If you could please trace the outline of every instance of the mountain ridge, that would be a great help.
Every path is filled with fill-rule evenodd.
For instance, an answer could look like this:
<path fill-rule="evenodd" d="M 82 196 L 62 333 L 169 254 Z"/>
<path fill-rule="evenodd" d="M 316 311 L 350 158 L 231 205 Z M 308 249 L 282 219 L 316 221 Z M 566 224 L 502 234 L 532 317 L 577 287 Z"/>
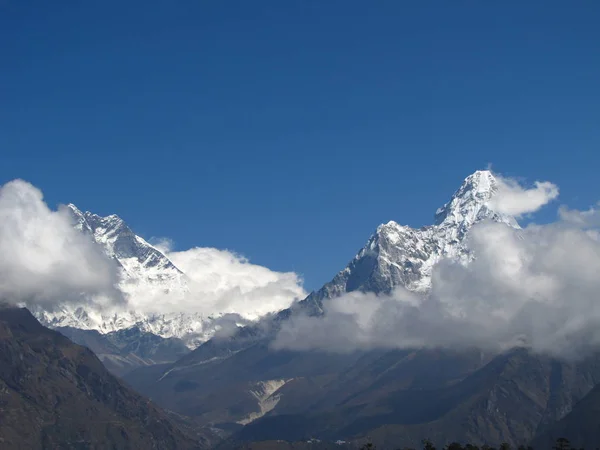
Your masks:
<path fill-rule="evenodd" d="M 479 170 L 465 178 L 448 202 L 436 210 L 434 217 L 434 224 L 417 228 L 401 225 L 393 220 L 378 226 L 367 242 L 345 268 L 336 274 L 332 280 L 300 302 L 305 310 L 312 314 L 319 314 L 323 312 L 322 300 L 354 291 L 371 292 L 378 294 L 388 294 L 398 285 L 418 293 L 424 293 L 430 290 L 432 267 L 444 257 L 466 264 L 472 259 L 472 255 L 464 242 L 470 229 L 476 224 L 488 220 L 506 225 L 516 229 L 522 228 L 513 216 L 496 212 L 490 205 L 490 201 L 498 191 L 498 181 L 490 170 Z M 289 316 L 289 312 L 283 311 L 281 315 L 285 317 Z"/>
<path fill-rule="evenodd" d="M 222 358 L 229 354 L 251 346 L 264 339 L 272 340 L 283 322 L 298 314 L 323 315 L 323 301 L 354 291 L 388 294 L 396 287 L 401 286 L 418 294 L 424 294 L 431 288 L 431 275 L 433 266 L 443 258 L 449 258 L 466 265 L 473 257 L 465 242 L 469 231 L 475 225 L 488 219 L 520 230 L 520 226 L 514 217 L 495 211 L 488 203 L 498 191 L 498 181 L 490 170 L 478 170 L 464 179 L 447 203 L 438 208 L 434 217 L 435 223 L 415 229 L 392 221 L 379 225 L 353 259 L 327 283 L 318 290 L 310 293 L 306 298 L 275 314 L 239 330 L 232 340 L 208 340 L 175 364 L 197 364 L 216 357 Z"/>
<path fill-rule="evenodd" d="M 88 349 L 72 343 L 68 338 L 41 325 L 27 309 L 0 305 L 0 445 L 3 449 L 82 448 L 165 448 L 198 449 L 207 447 L 207 441 L 189 437 L 177 428 L 165 413 L 111 375 L 93 353 Z"/>
<path fill-rule="evenodd" d="M 561 361 L 520 348 L 488 354 L 476 348 L 454 351 L 447 349 L 359 350 L 345 354 L 275 350 L 271 346 L 281 326 L 298 315 L 324 315 L 324 305 L 329 299 L 354 291 L 386 295 L 401 286 L 425 296 L 431 286 L 431 267 L 445 257 L 467 265 L 476 256 L 469 249 L 466 241 L 473 226 L 488 220 L 520 230 L 520 226 L 514 217 L 496 211 L 491 201 L 500 188 L 490 171 L 480 171 L 466 178 L 447 204 L 437 209 L 435 224 L 415 229 L 391 221 L 379 226 L 354 259 L 329 282 L 303 300 L 258 324 L 244 328 L 230 339 L 211 339 L 172 365 L 151 370 L 141 369 L 127 376 L 128 381 L 166 406 L 197 417 L 200 422 L 230 429 L 242 420 L 246 426 L 234 431 L 228 443 L 232 448 L 250 441 L 275 439 L 294 440 L 322 439 L 354 441 L 368 434 L 379 447 L 390 448 L 397 443 L 417 446 L 426 436 L 442 446 L 454 440 L 493 445 L 508 442 L 514 446 L 526 444 L 538 433 L 566 414 L 600 379 L 600 360 L 596 355 L 578 363 Z M 259 383 L 272 383 L 278 380 L 287 381 L 272 394 L 274 400 L 269 411 L 251 396 Z"/>
<path fill-rule="evenodd" d="M 477 347 L 460 350 L 419 348 L 355 350 L 346 353 L 304 352 L 273 348 L 272 344 L 284 323 L 301 315 L 319 316 L 325 313 L 325 303 L 350 291 L 385 295 L 402 286 L 420 297 L 429 294 L 433 266 L 445 258 L 466 265 L 476 257 L 468 246 L 469 233 L 475 225 L 488 221 L 520 229 L 516 218 L 498 211 L 493 200 L 503 183 L 489 171 L 477 171 L 465 179 L 446 204 L 436 210 L 433 224 L 416 229 L 391 221 L 379 226 L 352 260 L 326 284 L 289 308 L 265 317 L 226 336 L 212 337 L 175 362 L 138 368 L 125 375 L 126 381 L 165 408 L 192 417 L 195 424 L 221 430 L 220 434 L 232 436 L 224 446 L 265 439 L 307 440 L 313 438 L 353 440 L 371 436 L 385 448 L 404 436 L 404 442 L 416 445 L 426 436 L 442 446 L 450 439 L 497 446 L 502 440 L 516 446 L 529 442 L 536 434 L 562 418 L 600 379 L 600 358 L 596 355 L 578 363 L 561 361 L 519 348 L 487 354 Z"/>
<path fill-rule="evenodd" d="M 175 303 L 189 294 L 189 278 L 160 250 L 133 232 L 122 218 L 114 214 L 102 217 L 88 211 L 82 212 L 73 204 L 69 204 L 66 208 L 73 221 L 73 226 L 103 249 L 105 254 L 118 265 L 121 277 L 118 287 L 127 298 L 143 299 L 148 296 L 160 298 L 161 294 L 167 294 L 173 298 Z M 104 334 L 135 328 L 151 333 L 166 339 L 173 338 L 182 339 L 191 350 L 206 341 L 222 328 L 221 322 L 227 321 L 228 314 L 222 313 L 204 314 L 196 312 L 146 312 L 128 307 L 108 308 L 102 310 L 93 308 L 86 304 L 63 303 L 48 309 L 32 307 L 32 311 L 38 320 L 50 328 L 75 328 L 83 330 L 94 330 Z M 248 323 L 247 319 L 240 317 L 238 323 Z"/>
<path fill-rule="evenodd" d="M 401 225 L 394 221 L 379 225 L 366 244 L 346 267 L 320 289 L 299 302 L 300 307 L 318 313 L 322 312 L 322 300 L 356 290 L 377 293 L 389 293 L 397 285 L 416 292 L 425 292 L 430 288 L 432 267 L 442 258 L 450 258 L 465 263 L 472 257 L 463 242 L 469 230 L 474 224 L 487 220 L 503 223 L 515 228 L 520 228 L 515 218 L 495 211 L 489 204 L 498 189 L 498 181 L 490 170 L 479 170 L 466 177 L 447 203 L 435 211 L 434 224 L 415 229 Z M 87 235 L 103 248 L 104 252 L 120 266 L 122 275 L 119 287 L 130 298 L 164 291 L 178 298 L 183 298 L 188 291 L 189 279 L 165 254 L 134 233 L 120 217 L 114 214 L 102 217 L 88 211 L 83 212 L 71 203 L 67 208 L 73 219 L 75 228 Z M 131 310 L 97 311 L 85 305 L 62 304 L 51 310 L 34 309 L 34 313 L 41 322 L 53 328 L 68 327 L 98 331 L 103 334 L 135 327 L 162 337 L 182 339 L 191 350 L 211 338 L 220 328 L 218 321 L 224 314 L 207 315 L 196 313 L 146 313 Z M 277 314 L 282 317 L 289 313 L 285 310 Z"/>

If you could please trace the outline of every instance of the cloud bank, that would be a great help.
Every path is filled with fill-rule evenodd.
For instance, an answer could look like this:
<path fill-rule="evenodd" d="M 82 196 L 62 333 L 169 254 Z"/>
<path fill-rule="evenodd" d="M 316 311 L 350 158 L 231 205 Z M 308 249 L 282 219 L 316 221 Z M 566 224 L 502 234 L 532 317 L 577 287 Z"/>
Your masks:
<path fill-rule="evenodd" d="M 600 227 L 600 210 L 595 207 L 592 207 L 585 211 L 571 210 L 565 206 L 559 207 L 559 215 L 562 220 L 571 224 L 584 228 Z M 597 205 L 600 206 L 600 201 Z"/>
<path fill-rule="evenodd" d="M 223 331 L 288 306 L 294 301 L 306 296 L 301 277 L 294 273 L 277 272 L 250 262 L 245 258 L 230 251 L 211 248 L 193 248 L 186 251 L 171 251 L 171 241 L 163 240 L 156 245 L 185 275 L 179 285 L 169 285 L 170 290 L 166 291 L 165 284 L 122 279 L 122 273 L 117 263 L 106 255 L 102 247 L 74 228 L 73 217 L 65 207 L 53 212 L 45 203 L 41 191 L 26 181 L 14 180 L 0 187 L 0 300 L 50 310 L 56 307 L 92 307 L 89 313 L 100 310 L 103 314 L 124 313 L 164 314 L 199 313 L 206 316 L 224 314 L 219 323 Z"/>
<path fill-rule="evenodd" d="M 114 287 L 118 280 L 117 266 L 106 257 L 98 247 L 74 229 L 67 211 L 51 211 L 45 203 L 41 191 L 27 182 L 20 180 L 14 180 L 0 187 L 0 299 L 12 303 L 40 304 L 50 307 L 58 303 L 79 302 L 93 302 L 100 306 L 122 304 L 123 298 Z"/>
<path fill-rule="evenodd" d="M 278 272 L 259 265 L 253 264 L 244 257 L 231 251 L 212 248 L 194 248 L 184 251 L 171 251 L 163 244 L 160 249 L 188 278 L 186 292 L 168 295 L 158 292 L 148 307 L 157 307 L 166 312 L 182 311 L 209 314 L 237 314 L 248 319 L 255 319 L 269 313 L 286 308 L 295 300 L 304 298 L 307 294 L 303 288 L 301 276 L 293 272 Z M 136 297 L 148 298 L 137 293 Z"/>
<path fill-rule="evenodd" d="M 475 346 L 492 351 L 499 351 L 516 346 L 525 346 L 542 353 L 571 358 L 583 356 L 600 346 L 600 242 L 598 230 L 598 211 L 593 208 L 587 211 L 570 210 L 562 207 L 557 223 L 542 226 L 533 224 L 517 231 L 506 224 L 486 222 L 475 225 L 470 232 L 467 245 L 476 257 L 468 266 L 442 259 L 433 269 L 431 291 L 423 296 L 399 287 L 389 295 L 354 292 L 324 302 L 325 313 L 322 317 L 296 316 L 281 329 L 273 345 L 277 348 L 346 352 L 358 349 L 387 348 L 462 348 Z M 554 197 L 555 190 L 544 183 L 539 183 L 530 191 L 514 185 L 497 204 L 514 214 L 530 212 Z"/>

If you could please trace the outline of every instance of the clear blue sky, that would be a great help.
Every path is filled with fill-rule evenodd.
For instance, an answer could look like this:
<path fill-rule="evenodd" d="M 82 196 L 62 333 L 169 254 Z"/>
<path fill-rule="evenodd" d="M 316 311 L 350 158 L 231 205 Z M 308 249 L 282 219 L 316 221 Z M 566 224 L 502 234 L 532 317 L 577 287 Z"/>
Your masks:
<path fill-rule="evenodd" d="M 378 224 L 392 219 L 415 227 L 431 223 L 435 209 L 445 202 L 466 175 L 491 163 L 499 173 L 553 181 L 562 188 L 561 202 L 584 208 L 600 199 L 600 1 L 432 1 L 428 2 L 323 0 L 315 1 L 33 1 L 1 0 L 0 11 L 0 183 L 19 176 L 42 188 L 50 205 L 71 202 L 100 214 L 118 213 L 145 237 L 168 236 L 182 249 L 196 245 L 233 249 L 270 268 L 303 272 L 308 289 L 318 288 L 348 262 Z"/>

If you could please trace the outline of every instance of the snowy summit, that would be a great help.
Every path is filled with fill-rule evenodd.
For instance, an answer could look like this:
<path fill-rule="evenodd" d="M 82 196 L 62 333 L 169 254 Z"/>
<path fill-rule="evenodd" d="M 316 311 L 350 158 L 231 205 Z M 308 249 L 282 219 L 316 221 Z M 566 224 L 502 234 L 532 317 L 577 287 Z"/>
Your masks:
<path fill-rule="evenodd" d="M 356 290 L 387 294 L 397 285 L 416 292 L 425 292 L 430 288 L 432 268 L 442 258 L 450 258 L 466 264 L 472 256 L 465 245 L 465 239 L 473 225 L 484 220 L 491 220 L 519 228 L 516 218 L 494 211 L 489 202 L 498 191 L 498 181 L 490 171 L 482 170 L 469 175 L 447 203 L 436 211 L 434 225 L 414 229 L 391 221 L 380 226 L 345 269 L 340 272 L 317 292 L 312 293 L 303 303 L 321 311 L 321 300 Z M 73 217 L 75 227 L 103 248 L 104 252 L 121 266 L 120 290 L 129 298 L 142 300 L 150 292 L 165 292 L 175 296 L 186 294 L 190 280 L 166 255 L 137 235 L 116 215 L 102 217 L 89 212 L 82 212 L 73 204 L 67 206 Z M 176 337 L 184 339 L 188 346 L 194 347 L 212 337 L 219 328 L 216 321 L 219 315 L 180 312 L 153 314 L 130 310 L 105 312 L 96 311 L 87 306 L 64 305 L 52 311 L 37 310 L 36 315 L 45 324 L 52 327 L 68 326 L 83 329 L 95 329 L 102 333 L 136 327 L 163 337 Z M 260 317 L 249 317 L 254 321 Z"/>

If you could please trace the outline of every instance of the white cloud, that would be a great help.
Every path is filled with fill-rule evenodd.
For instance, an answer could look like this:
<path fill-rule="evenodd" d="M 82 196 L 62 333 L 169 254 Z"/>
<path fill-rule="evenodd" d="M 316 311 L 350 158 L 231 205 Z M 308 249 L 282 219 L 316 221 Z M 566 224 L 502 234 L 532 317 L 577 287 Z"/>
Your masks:
<path fill-rule="evenodd" d="M 184 313 L 215 317 L 224 314 L 234 315 L 239 325 L 289 307 L 293 302 L 304 298 L 307 294 L 302 285 L 303 279 L 295 272 L 278 272 L 250 262 L 247 258 L 228 250 L 198 247 L 183 251 L 170 251 L 174 244 L 170 239 L 153 239 L 153 246 L 164 254 L 183 275 L 171 272 L 166 280 L 160 279 L 165 274 L 161 269 L 156 273 L 151 273 L 152 280 L 147 279 L 144 271 L 141 277 L 124 278 L 119 285 L 128 300 L 127 312 L 139 313 L 151 315 L 158 314 L 176 315 Z M 110 313 L 126 313 L 120 306 Z"/>
<path fill-rule="evenodd" d="M 371 348 L 460 347 L 476 346 L 497 351 L 517 345 L 529 346 L 535 351 L 568 357 L 579 357 L 600 346 L 600 246 L 597 230 L 582 229 L 581 224 L 571 220 L 543 226 L 532 225 L 522 230 L 515 230 L 504 224 L 484 223 L 475 226 L 471 231 L 469 245 L 477 258 L 467 266 L 443 260 L 434 267 L 431 292 L 425 297 L 399 288 L 390 295 L 380 296 L 355 292 L 325 302 L 325 315 L 321 317 L 296 317 L 282 328 L 275 342 L 274 347 L 301 350 L 317 349 L 340 352 Z M 582 213 L 571 211 L 569 217 Z"/>
<path fill-rule="evenodd" d="M 41 191 L 25 181 L 15 180 L 0 187 L 0 299 L 13 303 L 43 304 L 48 307 L 57 303 L 92 301 L 104 305 L 122 302 L 122 297 L 114 287 L 117 280 L 117 267 L 97 247 L 73 228 L 69 215 L 64 211 L 51 211 L 45 203 Z"/>
<path fill-rule="evenodd" d="M 0 301 L 40 306 L 44 309 L 88 307 L 87 312 L 98 318 L 96 306 L 109 316 L 115 313 L 163 313 L 167 314 L 200 313 L 204 315 L 226 314 L 219 322 L 222 331 L 287 307 L 293 302 L 306 296 L 300 276 L 292 272 L 277 272 L 250 262 L 245 258 L 230 251 L 211 248 L 193 248 L 186 251 L 172 251 L 173 243 L 168 239 L 157 240 L 154 246 L 164 253 L 185 275 L 178 281 L 164 283 L 144 280 L 121 278 L 121 270 L 115 261 L 106 256 L 101 246 L 73 227 L 72 216 L 66 208 L 53 211 L 44 202 L 42 192 L 27 182 L 15 179 L 0 188 Z"/>
<path fill-rule="evenodd" d="M 557 198 L 559 194 L 559 190 L 557 186 L 550 182 L 542 182 L 536 181 L 533 188 L 528 189 L 523 187 L 515 180 L 495 175 L 498 184 L 497 191 L 489 202 L 490 208 L 499 213 L 518 217 L 526 214 L 535 212 L 551 201 Z"/>
<path fill-rule="evenodd" d="M 562 220 L 578 226 L 586 228 L 591 227 L 596 227 L 600 226 L 600 210 L 594 207 L 592 207 L 585 211 L 572 210 L 565 206 L 561 206 L 559 209 L 559 215 Z M 600 201 L 597 205 L 600 206 Z"/>
<path fill-rule="evenodd" d="M 186 251 L 167 252 L 166 256 L 190 278 L 189 291 L 176 307 L 195 311 L 213 313 L 236 313 L 247 318 L 257 318 L 263 315 L 286 308 L 295 300 L 303 298 L 307 295 L 302 286 L 302 279 L 294 272 L 275 272 L 263 266 L 250 263 L 247 259 L 230 251 L 211 248 L 193 248 Z"/>
<path fill-rule="evenodd" d="M 164 254 L 170 253 L 174 247 L 174 242 L 172 239 L 165 237 L 160 237 L 158 238 L 154 237 L 149 239 L 149 243 Z"/>

